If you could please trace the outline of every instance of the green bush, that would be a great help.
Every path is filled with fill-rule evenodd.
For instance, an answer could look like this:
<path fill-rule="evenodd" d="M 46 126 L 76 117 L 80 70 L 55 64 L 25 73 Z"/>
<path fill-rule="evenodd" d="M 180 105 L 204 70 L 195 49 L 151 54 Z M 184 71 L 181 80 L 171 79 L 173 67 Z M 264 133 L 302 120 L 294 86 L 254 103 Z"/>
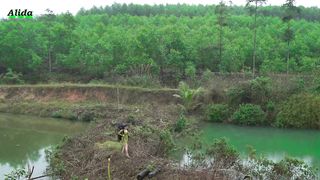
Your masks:
<path fill-rule="evenodd" d="M 290 80 L 287 85 L 289 95 L 290 94 L 295 94 L 303 92 L 305 89 L 305 81 L 304 79 L 300 77 L 298 77 L 294 78 L 290 79 Z"/>
<path fill-rule="evenodd" d="M 280 110 L 280 111 L 277 116 L 276 120 L 276 124 L 278 127 L 293 128 L 307 128 L 320 129 L 320 97 L 319 95 L 309 94 L 298 94 L 300 95 L 295 95 L 290 97 L 286 102 L 281 105 Z"/>
<path fill-rule="evenodd" d="M 8 180 L 17 180 L 26 178 L 28 175 L 27 171 L 24 169 L 16 169 L 12 171 L 8 174 L 5 174 L 5 178 L 3 179 Z"/>
<path fill-rule="evenodd" d="M 304 161 L 289 157 L 286 157 L 278 162 L 274 162 L 270 160 L 263 156 L 258 156 L 258 157 L 253 154 L 253 158 L 249 156 L 249 159 L 244 164 L 242 171 L 253 176 L 256 179 L 289 180 L 290 179 L 298 180 L 307 179 L 320 179 L 318 178 L 317 177 L 317 172 L 311 167 L 304 162 Z"/>
<path fill-rule="evenodd" d="M 233 106 L 236 106 L 247 101 L 248 98 L 246 92 L 245 87 L 246 85 L 242 84 L 244 85 L 241 85 L 234 87 L 228 89 L 226 93 L 227 99 L 228 99 L 228 103 Z"/>
<path fill-rule="evenodd" d="M 167 155 L 172 151 L 175 146 L 172 136 L 169 130 L 162 130 L 160 133 L 160 144 L 159 149 L 161 154 L 166 155 Z"/>
<path fill-rule="evenodd" d="M 258 77 L 250 81 L 250 93 L 249 91 L 251 102 L 255 102 L 261 104 L 265 103 L 268 99 L 270 95 L 271 89 L 271 79 L 266 77 Z"/>
<path fill-rule="evenodd" d="M 213 75 L 214 76 L 213 72 L 212 72 L 208 69 L 206 69 L 203 73 L 201 79 L 203 83 L 208 83 L 211 78 L 212 80 Z"/>
<path fill-rule="evenodd" d="M 186 119 L 184 115 L 181 115 L 179 119 L 177 121 L 174 127 L 174 129 L 176 132 L 180 132 L 185 128 L 186 124 Z"/>
<path fill-rule="evenodd" d="M 123 84 L 131 86 L 137 86 L 146 88 L 155 87 L 153 88 L 159 87 L 161 86 L 159 81 L 149 76 L 144 75 L 140 76 L 136 75 L 135 76 L 129 77 L 124 80 Z"/>
<path fill-rule="evenodd" d="M 275 111 L 275 103 L 272 101 L 268 101 L 266 106 L 266 110 L 269 112 L 271 112 Z"/>
<path fill-rule="evenodd" d="M 185 111 L 191 110 L 193 105 L 195 102 L 196 97 L 201 93 L 202 93 L 202 88 L 195 89 L 195 90 L 190 88 L 185 82 L 180 82 L 179 85 L 179 94 L 175 94 L 174 96 L 180 98 L 182 100 L 183 106 Z"/>
<path fill-rule="evenodd" d="M 284 178 L 285 176 L 285 179 L 316 179 L 316 177 L 315 173 L 310 166 L 309 166 L 303 162 L 304 161 L 289 157 L 286 157 L 277 163 L 275 163 L 272 169 L 273 172 L 275 177 L 271 179 L 278 179 L 279 176 Z"/>
<path fill-rule="evenodd" d="M 187 62 L 187 65 L 185 69 L 185 75 L 190 78 L 193 79 L 195 79 L 196 75 L 196 69 L 195 65 L 191 62 Z"/>
<path fill-rule="evenodd" d="M 209 148 L 207 150 L 206 154 L 212 157 L 213 157 L 215 167 L 218 168 L 229 168 L 233 166 L 239 159 L 239 154 L 235 149 L 235 148 L 228 144 L 226 138 L 218 138 L 220 139 L 215 139 L 213 145 Z"/>
<path fill-rule="evenodd" d="M 314 79 L 313 82 L 313 91 L 316 93 L 320 93 L 320 77 L 318 77 Z"/>
<path fill-rule="evenodd" d="M 227 94 L 226 93 L 228 100 L 229 104 L 233 106 L 236 106 L 242 103 L 246 103 L 265 104 L 268 100 L 270 96 L 271 92 L 271 82 L 270 78 L 264 77 L 258 77 L 250 81 L 228 89 Z"/>
<path fill-rule="evenodd" d="M 258 125 L 264 123 L 266 116 L 265 112 L 263 111 L 259 105 L 249 104 L 242 104 L 237 111 L 233 114 L 232 119 L 234 123 L 244 125 Z"/>
<path fill-rule="evenodd" d="M 22 84 L 25 82 L 22 79 L 22 75 L 23 74 L 19 73 L 12 71 L 13 70 L 9 68 L 6 73 L 2 76 L 0 76 L 0 83 L 3 84 Z"/>
<path fill-rule="evenodd" d="M 212 104 L 208 106 L 206 110 L 206 116 L 208 121 L 217 122 L 221 122 L 228 119 L 230 111 L 228 105 L 224 104 Z"/>
<path fill-rule="evenodd" d="M 87 122 L 93 121 L 95 117 L 94 113 L 89 111 L 83 111 L 82 113 L 78 114 L 78 120 L 82 121 Z"/>

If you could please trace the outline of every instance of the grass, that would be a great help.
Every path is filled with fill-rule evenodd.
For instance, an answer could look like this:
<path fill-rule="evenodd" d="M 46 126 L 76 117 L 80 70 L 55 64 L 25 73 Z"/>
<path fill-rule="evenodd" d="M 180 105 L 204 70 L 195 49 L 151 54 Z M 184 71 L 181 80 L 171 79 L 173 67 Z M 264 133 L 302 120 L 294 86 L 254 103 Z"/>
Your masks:
<path fill-rule="evenodd" d="M 145 88 L 134 86 L 117 85 L 105 84 L 83 84 L 65 83 L 58 83 L 56 84 L 31 84 L 13 85 L 0 85 L 0 88 L 63 88 L 67 87 L 78 88 L 93 88 L 97 87 L 106 88 L 110 88 L 114 89 L 116 88 L 132 90 L 145 91 L 172 91 L 176 92 L 177 90 L 178 89 L 166 88 Z"/>
<path fill-rule="evenodd" d="M 113 113 L 117 113 L 117 107 L 115 104 L 107 103 L 84 102 L 78 103 L 73 103 L 61 101 L 42 102 L 28 101 L 21 101 L 23 102 L 0 103 L 0 112 L 19 114 L 29 114 L 44 117 L 50 117 L 68 119 L 72 120 L 85 121 L 91 121 L 97 119 L 108 117 L 113 115 Z M 122 111 L 126 111 L 128 109 L 132 109 L 134 106 L 126 106 L 122 105 Z"/>

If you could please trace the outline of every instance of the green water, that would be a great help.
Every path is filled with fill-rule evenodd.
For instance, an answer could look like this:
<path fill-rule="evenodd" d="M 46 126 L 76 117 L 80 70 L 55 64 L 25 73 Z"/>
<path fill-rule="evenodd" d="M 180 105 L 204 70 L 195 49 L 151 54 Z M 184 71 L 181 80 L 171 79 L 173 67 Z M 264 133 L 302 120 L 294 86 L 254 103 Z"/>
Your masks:
<path fill-rule="evenodd" d="M 20 115 L 0 114 L 0 179 L 4 179 L 4 175 L 16 168 L 24 168 L 29 164 L 35 167 L 34 172 L 34 176 L 42 175 L 48 164 L 45 159 L 45 149 L 46 149 L 61 142 L 64 136 L 70 136 L 85 130 L 88 124 L 63 120 L 48 118 L 42 118 L 30 116 Z"/>
<path fill-rule="evenodd" d="M 223 124 L 203 123 L 200 127 L 202 131 L 200 138 L 206 147 L 211 144 L 215 138 L 226 137 L 231 145 L 233 145 L 244 157 L 247 153 L 247 146 L 249 145 L 254 147 L 257 151 L 257 155 L 263 155 L 269 159 L 274 161 L 278 161 L 287 156 L 295 157 L 304 160 L 308 164 L 320 169 L 320 131 L 312 130 L 283 129 L 259 127 L 247 127 Z M 191 144 L 190 139 L 184 139 L 177 144 L 184 147 L 187 144 Z M 179 153 L 182 165 L 186 161 L 186 157 L 183 153 Z"/>

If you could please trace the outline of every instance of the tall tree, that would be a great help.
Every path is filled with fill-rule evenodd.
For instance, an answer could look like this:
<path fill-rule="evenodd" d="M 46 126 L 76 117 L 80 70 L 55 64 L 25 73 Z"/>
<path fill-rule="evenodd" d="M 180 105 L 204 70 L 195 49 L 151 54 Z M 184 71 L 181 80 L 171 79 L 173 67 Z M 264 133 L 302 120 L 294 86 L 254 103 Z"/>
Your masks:
<path fill-rule="evenodd" d="M 217 5 L 215 9 L 215 13 L 217 17 L 216 25 L 217 24 L 219 28 L 219 45 L 218 43 L 219 51 L 219 63 L 223 62 L 222 61 L 223 42 L 223 27 L 227 25 L 227 21 L 228 11 L 227 7 L 224 1 L 222 0 L 221 0 L 219 4 L 220 5 Z"/>
<path fill-rule="evenodd" d="M 257 38 L 256 37 L 257 21 L 257 13 L 258 5 L 260 5 L 267 2 L 267 0 L 247 0 L 247 2 L 246 6 L 249 7 L 250 7 L 251 2 L 252 3 L 254 3 L 253 11 L 254 15 L 254 25 L 253 29 L 254 33 L 253 38 L 253 55 L 252 68 L 253 76 L 255 75 L 256 63 L 256 43 L 257 45 L 256 40 Z"/>
<path fill-rule="evenodd" d="M 51 74 L 52 70 L 53 58 L 52 59 L 53 43 L 53 37 L 52 27 L 55 22 L 56 18 L 56 16 L 51 9 L 46 9 L 46 14 L 44 14 L 41 16 L 40 16 L 39 20 L 45 22 L 43 23 L 47 26 L 46 35 L 48 40 L 47 51 L 48 70 Z"/>
<path fill-rule="evenodd" d="M 294 32 L 291 26 L 291 20 L 295 18 L 299 13 L 299 8 L 294 5 L 295 4 L 295 0 L 286 0 L 286 3 L 282 5 L 285 10 L 285 13 L 282 19 L 282 21 L 286 23 L 287 25 L 287 27 L 284 33 L 284 37 L 283 35 L 284 40 L 287 44 L 287 52 L 286 56 L 287 64 L 287 74 L 289 73 L 290 55 L 290 44 L 291 42 L 294 38 Z"/>

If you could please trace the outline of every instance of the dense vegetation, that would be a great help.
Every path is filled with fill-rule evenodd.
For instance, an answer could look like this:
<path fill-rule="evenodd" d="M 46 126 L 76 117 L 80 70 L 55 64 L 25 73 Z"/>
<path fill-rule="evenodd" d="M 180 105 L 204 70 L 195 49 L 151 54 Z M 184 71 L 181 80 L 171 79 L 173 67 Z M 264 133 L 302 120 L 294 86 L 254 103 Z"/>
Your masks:
<path fill-rule="evenodd" d="M 282 127 L 319 128 L 318 115 L 306 112 L 317 112 L 317 102 L 320 84 L 318 77 L 320 61 L 320 9 L 314 8 L 295 7 L 292 0 L 287 0 L 285 6 L 253 6 L 242 7 L 223 4 L 209 6 L 179 5 L 150 5 L 119 4 L 87 10 L 81 9 L 75 17 L 71 13 L 55 14 L 49 10 L 45 14 L 33 19 L 2 19 L 0 26 L 0 84 L 19 84 L 32 82 L 71 81 L 98 83 L 102 80 L 114 82 L 124 81 L 129 85 L 140 85 L 146 87 L 172 84 L 179 87 L 180 93 L 175 96 L 181 99 L 181 116 L 177 121 L 174 129 L 178 132 L 182 131 L 186 123 L 186 115 L 199 105 L 193 101 L 203 89 L 192 90 L 191 88 L 215 83 L 212 72 L 240 72 L 245 76 L 253 74 L 284 73 L 304 74 L 312 81 L 301 78 L 289 79 L 276 83 L 277 78 L 258 77 L 240 84 L 229 81 L 232 85 L 225 89 L 221 88 L 221 96 L 225 96 L 224 101 L 215 102 L 202 109 L 206 112 L 206 120 L 217 122 L 227 121 L 247 125 L 273 125 Z M 311 103 L 307 110 L 300 107 Z M 299 109 L 299 117 L 292 113 Z M 187 81 L 177 86 L 181 80 Z M 224 84 L 219 84 L 217 91 Z M 60 116 L 57 112 L 55 116 Z"/>
<path fill-rule="evenodd" d="M 76 80 L 89 81 L 93 79 L 103 79 L 108 80 L 121 76 L 140 77 L 139 81 L 147 82 L 151 79 L 162 82 L 168 79 L 180 80 L 189 77 L 193 78 L 197 74 L 207 69 L 216 72 L 251 72 L 254 65 L 256 72 L 297 72 L 310 73 L 319 65 L 320 49 L 320 9 L 300 7 L 299 14 L 289 19 L 290 24 L 283 20 L 287 12 L 285 8 L 273 6 L 258 7 L 256 26 L 252 16 L 253 12 L 250 8 L 222 5 L 203 6 L 185 5 L 137 5 L 115 4 L 101 8 L 94 7 L 89 10 L 81 9 L 75 17 L 71 13 L 55 14 L 48 9 L 48 13 L 32 19 L 19 19 L 1 20 L 0 29 L 0 80 L 6 72 L 22 73 L 19 77 L 30 82 L 49 81 L 61 81 Z M 254 26 L 256 29 L 256 49 L 254 52 L 253 33 Z"/>
<path fill-rule="evenodd" d="M 319 129 L 320 119 L 319 109 L 320 105 L 319 86 L 319 75 L 302 77 L 297 76 L 290 78 L 286 77 L 281 80 L 278 76 L 277 78 L 259 77 L 236 84 L 233 84 L 227 89 L 223 99 L 221 102 L 212 102 L 207 105 L 205 109 L 205 120 L 215 122 L 228 122 L 243 125 L 265 125 L 286 128 L 298 128 Z M 211 91 L 217 94 L 217 89 L 220 87 L 213 87 Z M 220 86 L 231 79 L 224 81 L 219 81 Z M 215 80 L 210 81 L 217 81 L 216 77 Z"/>

